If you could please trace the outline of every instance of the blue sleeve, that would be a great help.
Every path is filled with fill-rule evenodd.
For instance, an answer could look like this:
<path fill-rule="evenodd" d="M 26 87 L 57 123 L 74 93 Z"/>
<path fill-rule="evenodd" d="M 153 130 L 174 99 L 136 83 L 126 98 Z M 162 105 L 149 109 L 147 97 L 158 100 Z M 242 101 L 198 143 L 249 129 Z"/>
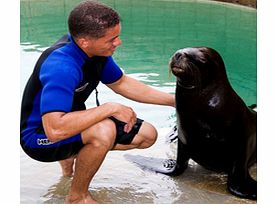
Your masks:
<path fill-rule="evenodd" d="M 40 74 L 40 78 L 43 87 L 41 97 L 41 102 L 40 106 L 41 114 L 42 115 L 48 112 L 59 111 L 66 112 L 70 112 L 72 108 L 74 93 L 75 89 L 79 82 L 80 74 L 77 67 L 71 62 L 63 61 L 57 58 L 57 60 L 53 59 L 49 60 L 46 60 L 43 64 L 41 68 Z"/>
<path fill-rule="evenodd" d="M 114 61 L 112 57 L 108 57 L 107 61 L 101 73 L 100 80 L 101 82 L 105 84 L 109 84 L 114 82 L 121 78 L 123 74 L 122 70 L 120 68 Z"/>

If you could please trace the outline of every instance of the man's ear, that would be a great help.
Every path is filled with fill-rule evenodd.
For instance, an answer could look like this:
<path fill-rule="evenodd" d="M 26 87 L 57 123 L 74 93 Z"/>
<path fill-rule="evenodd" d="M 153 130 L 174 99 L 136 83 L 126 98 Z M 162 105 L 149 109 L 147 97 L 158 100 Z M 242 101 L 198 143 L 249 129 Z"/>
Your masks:
<path fill-rule="evenodd" d="M 88 47 L 88 40 L 85 38 L 78 38 L 76 41 L 80 48 L 85 49 Z"/>

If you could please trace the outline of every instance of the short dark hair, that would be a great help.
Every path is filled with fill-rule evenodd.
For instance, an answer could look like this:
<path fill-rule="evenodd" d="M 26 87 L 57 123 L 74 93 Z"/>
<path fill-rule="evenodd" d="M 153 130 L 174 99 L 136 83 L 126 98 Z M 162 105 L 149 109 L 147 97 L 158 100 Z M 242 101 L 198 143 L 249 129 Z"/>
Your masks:
<path fill-rule="evenodd" d="M 116 11 L 109 7 L 96 1 L 84 1 L 77 5 L 71 12 L 68 18 L 68 26 L 70 34 L 75 38 L 82 37 L 100 38 L 104 36 L 107 29 L 116 26 L 120 21 L 119 15 Z"/>

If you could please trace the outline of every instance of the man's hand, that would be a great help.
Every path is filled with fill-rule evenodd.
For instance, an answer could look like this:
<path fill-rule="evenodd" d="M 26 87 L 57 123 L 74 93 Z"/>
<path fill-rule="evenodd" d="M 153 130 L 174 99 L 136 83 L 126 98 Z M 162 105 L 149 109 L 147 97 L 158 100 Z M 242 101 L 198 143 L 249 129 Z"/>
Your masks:
<path fill-rule="evenodd" d="M 104 105 L 109 105 L 111 109 L 112 109 L 114 113 L 113 112 L 112 116 L 121 121 L 126 123 L 126 125 L 124 127 L 124 131 L 128 133 L 129 133 L 136 122 L 137 118 L 136 114 L 133 110 L 133 109 L 127 106 L 117 103 L 113 103 L 109 102 L 111 103 L 107 103 Z"/>

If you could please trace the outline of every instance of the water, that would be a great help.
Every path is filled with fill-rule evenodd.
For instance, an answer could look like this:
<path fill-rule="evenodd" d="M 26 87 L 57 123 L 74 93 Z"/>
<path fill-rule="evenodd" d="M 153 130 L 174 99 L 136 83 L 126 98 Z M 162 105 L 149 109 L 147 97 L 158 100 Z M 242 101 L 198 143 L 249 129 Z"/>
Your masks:
<path fill-rule="evenodd" d="M 257 78 L 256 71 L 257 62 L 256 57 L 256 10 L 244 7 L 209 1 L 170 1 L 162 0 L 158 1 L 134 0 L 104 0 L 103 2 L 114 8 L 120 13 L 122 20 L 122 30 L 121 37 L 124 43 L 118 49 L 114 56 L 115 60 L 127 74 L 156 88 L 174 94 L 175 86 L 175 79 L 168 71 L 168 60 L 177 49 L 189 46 L 211 46 L 220 52 L 225 62 L 229 79 L 233 87 L 244 100 L 248 104 L 256 103 Z M 174 178 L 143 170 L 126 160 L 123 156 L 126 152 L 113 151 L 109 153 L 101 168 L 90 185 L 90 190 L 95 198 L 102 203 L 166 203 L 254 203 L 229 195 L 226 191 L 226 175 L 214 173 L 203 169 L 191 161 L 190 166 L 182 176 Z M 67 32 L 66 22 L 69 11 L 80 1 L 74 0 L 53 1 L 55 0 L 41 1 L 21 0 L 21 28 L 21 93 L 37 59 L 42 51 L 57 40 L 63 34 Z M 25 204 L 40 203 L 62 203 L 70 185 L 71 180 L 62 177 L 58 163 L 43 163 L 32 160 L 21 151 L 20 159 L 21 163 L 21 203 Z M 100 84 L 99 91 L 99 98 L 102 103 L 109 101 L 119 101 L 134 108 L 138 116 L 152 123 L 158 128 L 159 138 L 156 144 L 147 150 L 132 150 L 127 153 L 164 158 L 174 157 L 176 148 L 174 144 L 165 144 L 165 135 L 174 124 L 176 119 L 173 108 L 136 103 L 114 94 L 104 86 Z M 95 106 L 95 99 L 93 94 L 86 103 L 88 107 Z M 256 178 L 256 172 L 254 168 L 253 173 Z"/>

